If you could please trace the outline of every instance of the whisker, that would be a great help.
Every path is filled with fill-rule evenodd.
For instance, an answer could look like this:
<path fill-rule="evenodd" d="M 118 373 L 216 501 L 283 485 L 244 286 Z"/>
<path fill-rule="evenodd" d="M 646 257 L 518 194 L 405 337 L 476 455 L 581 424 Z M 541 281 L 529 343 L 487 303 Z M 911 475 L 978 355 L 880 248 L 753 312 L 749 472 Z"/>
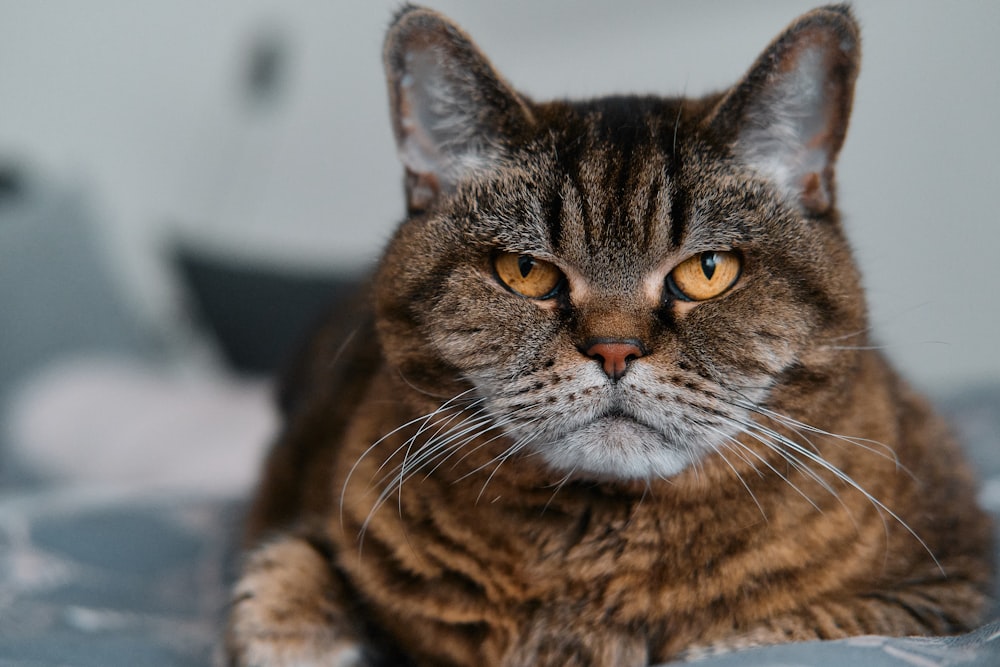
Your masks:
<path fill-rule="evenodd" d="M 811 476 L 813 472 L 804 466 L 795 458 L 758 434 L 748 430 L 742 422 L 732 422 L 740 426 L 740 431 L 776 453 L 791 466 L 803 473 Z M 777 469 L 771 463 L 748 447 L 736 440 L 736 444 L 755 456 L 769 469 L 787 484 L 815 509 L 822 513 L 822 510 L 816 502 L 787 476 Z M 818 479 L 819 484 L 824 484 L 826 480 Z M 830 487 L 829 491 L 835 495 L 835 491 Z"/>
<path fill-rule="evenodd" d="M 373 486 L 382 487 L 380 498 L 384 495 L 390 495 L 393 489 L 401 488 L 403 483 L 444 452 L 458 449 L 491 429 L 482 427 L 490 425 L 491 421 L 488 417 L 476 418 L 469 417 L 462 420 L 456 428 L 461 428 L 456 432 L 447 431 L 447 436 L 430 440 L 420 445 L 417 454 L 404 460 L 376 482 Z M 410 448 L 414 442 L 415 438 L 411 438 L 404 444 Z M 395 451 L 401 450 L 402 446 Z"/>
<path fill-rule="evenodd" d="M 743 432 L 753 438 L 781 456 L 792 468 L 815 482 L 825 491 L 838 501 L 844 509 L 848 510 L 835 487 L 815 471 L 794 453 L 787 450 L 784 446 L 787 439 L 775 432 L 764 429 L 759 429 L 757 424 L 750 422 L 749 427 L 745 427 Z M 810 499 L 808 500 L 821 514 L 823 510 Z M 792 484 L 789 480 L 785 478 L 787 483 Z"/>
<path fill-rule="evenodd" d="M 406 450 L 403 454 L 403 460 L 397 468 L 398 472 L 397 480 L 394 484 L 398 492 L 398 511 L 402 517 L 402 488 L 404 481 L 417 472 L 423 465 L 423 461 L 434 458 L 437 452 L 447 449 L 457 440 L 472 433 L 472 438 L 478 437 L 479 433 L 483 432 L 480 427 L 489 424 L 491 420 L 485 408 L 480 408 L 460 421 L 453 430 L 448 427 L 455 417 L 449 417 L 421 447 L 419 454 L 415 457 L 410 457 L 412 446 L 420 435 L 420 431 L 407 441 Z M 462 447 L 467 440 L 462 440 L 455 447 Z M 382 478 L 378 485 L 385 483 L 386 477 Z M 441 438 L 442 433 L 447 433 L 447 437 Z M 483 413 L 487 413 L 487 417 L 482 417 Z"/>
<path fill-rule="evenodd" d="M 466 397 L 470 393 L 475 389 L 471 388 L 449 399 L 430 413 L 415 418 L 393 429 L 381 437 L 372 444 L 356 459 L 345 478 L 340 495 L 340 519 L 342 526 L 344 520 L 343 509 L 345 504 L 347 488 L 356 471 L 364 459 L 372 453 L 378 446 L 397 433 L 409 427 L 422 421 L 426 422 L 448 409 L 455 409 L 455 404 Z M 383 462 L 376 472 L 385 467 Z M 471 404 L 473 405 L 485 399 L 479 399 Z M 393 457 L 399 451 L 398 447 L 392 455 Z"/>
<path fill-rule="evenodd" d="M 499 456 L 504 456 L 513 447 L 523 448 L 523 444 L 527 444 L 524 440 L 531 442 L 538 434 L 530 433 L 523 436 L 510 445 L 504 452 L 491 460 L 479 466 L 459 477 L 455 482 L 460 482 L 477 473 L 487 468 L 495 462 Z M 473 454 L 497 439 L 510 433 L 502 433 L 482 443 L 465 454 L 454 464 L 457 465 Z M 524 422 L 520 422 L 513 427 L 515 429 L 529 426 L 538 420 L 531 420 Z"/>
<path fill-rule="evenodd" d="M 872 439 L 838 434 L 827 431 L 752 403 L 737 405 L 751 411 L 774 419 L 798 432 L 799 429 L 827 437 L 856 446 L 888 460 L 892 460 L 896 467 L 909 473 L 901 463 L 895 450 L 881 442 Z"/>
<path fill-rule="evenodd" d="M 400 514 L 402 514 L 401 499 L 401 488 L 411 478 L 428 466 L 435 466 L 426 474 L 429 476 L 453 455 L 475 440 L 495 429 L 499 429 L 516 420 L 512 415 L 498 421 L 492 418 L 487 409 L 482 407 L 468 415 L 447 431 L 440 429 L 428 440 L 421 445 L 417 454 L 406 459 L 392 471 L 381 478 L 376 485 L 384 485 L 369 512 L 359 531 L 359 538 L 361 542 L 371 522 L 381 508 L 395 492 L 399 492 Z M 506 435 L 502 430 L 472 450 L 473 452 Z M 397 452 L 404 446 L 413 444 L 419 432 L 398 448 Z M 524 422 L 513 427 L 519 428 L 532 422 Z M 517 449 L 523 448 L 523 443 Z"/>
<path fill-rule="evenodd" d="M 448 420 L 444 420 L 438 430 L 419 446 L 416 456 L 409 456 L 412 447 L 422 435 L 419 431 L 405 442 L 406 452 L 401 463 L 389 473 L 381 478 L 375 485 L 382 486 L 389 479 L 403 474 L 411 470 L 433 452 L 435 448 L 448 446 L 452 442 L 474 432 L 473 438 L 477 436 L 482 426 L 491 423 L 492 419 L 489 415 L 483 416 L 485 409 L 481 408 L 474 413 L 467 415 L 455 425 L 448 428 L 451 423 L 461 413 L 451 416 Z M 389 457 L 377 470 L 381 471 L 388 463 Z M 395 456 L 402 448 L 401 445 L 391 456 Z"/>
<path fill-rule="evenodd" d="M 341 339 L 336 350 L 330 359 L 327 365 L 328 369 L 333 369 L 339 361 L 358 333 L 361 327 L 359 326 L 355 326 Z"/>
<path fill-rule="evenodd" d="M 455 408 L 455 404 L 475 389 L 470 389 L 451 398 L 433 411 L 424 415 L 419 416 L 410 420 L 386 433 L 377 440 L 370 446 L 366 450 L 357 460 L 349 473 L 348 478 L 354 472 L 357 465 L 364 458 L 380 444 L 388 438 L 406 428 L 420 422 L 426 422 L 446 410 Z M 479 399 L 471 404 L 479 402 L 485 399 Z"/>
<path fill-rule="evenodd" d="M 485 493 L 488 486 L 502 465 L 508 460 L 529 444 L 534 438 L 536 434 L 528 434 L 517 441 L 502 454 L 496 458 L 497 462 L 495 467 L 485 481 L 476 499 L 476 504 L 478 504 Z"/>
<path fill-rule="evenodd" d="M 758 508 L 765 522 L 770 522 L 763 507 L 743 477 L 722 452 L 720 449 L 716 451 L 722 459 L 733 472 L 738 480 L 745 489 Z M 723 444 L 726 449 L 745 459 L 730 443 L 724 441 Z M 750 465 L 756 470 L 756 468 L 751 464 Z"/>
<path fill-rule="evenodd" d="M 829 472 L 842 482 L 859 492 L 873 507 L 889 516 L 918 542 L 928 554 L 940 571 L 944 574 L 944 570 L 937 558 L 923 539 L 895 512 L 865 489 L 850 476 L 818 454 L 811 451 L 779 433 L 752 421 L 741 424 L 746 428 L 766 433 L 769 438 L 774 438 L 783 448 L 787 447 Z M 888 526 L 885 526 L 887 540 L 888 538 Z M 839 499 L 839 494 L 833 494 Z"/>
<path fill-rule="evenodd" d="M 573 477 L 579 467 L 574 466 L 561 480 L 554 485 L 554 491 L 540 512 L 540 516 L 544 516 L 544 515 L 554 501 L 557 495 Z"/>
<path fill-rule="evenodd" d="M 870 325 L 866 326 L 866 327 L 838 336 L 830 338 L 827 342 L 846 340 L 871 333 L 874 328 Z"/>

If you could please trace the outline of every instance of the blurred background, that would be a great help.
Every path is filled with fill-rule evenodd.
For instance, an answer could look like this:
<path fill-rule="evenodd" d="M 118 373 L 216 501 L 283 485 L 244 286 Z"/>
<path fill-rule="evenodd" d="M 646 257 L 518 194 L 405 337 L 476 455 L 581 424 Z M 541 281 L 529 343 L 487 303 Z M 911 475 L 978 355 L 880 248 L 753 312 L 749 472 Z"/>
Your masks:
<path fill-rule="evenodd" d="M 137 3 L 127 0 L 37 2 L 0 0 L 0 420 L 0 483 L 38 475 L 205 485 L 242 490 L 252 477 L 257 453 L 274 426 L 265 379 L 328 296 L 372 262 L 403 212 L 400 169 L 394 155 L 380 59 L 383 32 L 399 2 L 232 0 Z M 993 127 L 1000 116 L 1000 3 L 915 0 L 859 0 L 853 4 L 863 27 L 864 56 L 851 127 L 839 164 L 840 203 L 868 286 L 875 337 L 913 382 L 939 396 L 1000 382 L 1000 262 L 996 259 L 1000 229 L 994 214 L 1000 140 Z M 775 35 L 816 0 L 715 0 L 472 3 L 428 1 L 463 25 L 515 87 L 537 98 L 635 92 L 700 95 L 734 83 Z M 172 465 L 182 451 L 196 452 L 202 464 Z M 102 442 L 102 454 L 80 443 Z"/>

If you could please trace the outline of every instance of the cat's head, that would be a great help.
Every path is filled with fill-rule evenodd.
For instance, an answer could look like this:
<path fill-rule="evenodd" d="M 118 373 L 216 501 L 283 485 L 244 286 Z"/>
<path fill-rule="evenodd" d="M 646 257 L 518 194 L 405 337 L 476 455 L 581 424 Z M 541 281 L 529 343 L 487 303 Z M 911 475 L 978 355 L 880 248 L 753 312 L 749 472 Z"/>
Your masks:
<path fill-rule="evenodd" d="M 797 20 L 765 50 L 742 81 L 726 92 L 700 99 L 617 97 L 578 102 L 535 103 L 512 89 L 461 30 L 436 12 L 409 6 L 398 15 L 387 36 L 385 53 L 393 126 L 405 172 L 409 218 L 400 226 L 380 266 L 375 289 L 379 333 L 389 365 L 417 390 L 470 406 L 525 451 L 538 454 L 552 469 L 591 478 L 638 479 L 675 475 L 709 452 L 725 448 L 764 410 L 804 419 L 823 395 L 832 403 L 855 358 L 847 348 L 865 336 L 865 309 L 858 276 L 835 209 L 834 164 L 844 139 L 859 61 L 858 27 L 846 7 L 817 9 Z"/>

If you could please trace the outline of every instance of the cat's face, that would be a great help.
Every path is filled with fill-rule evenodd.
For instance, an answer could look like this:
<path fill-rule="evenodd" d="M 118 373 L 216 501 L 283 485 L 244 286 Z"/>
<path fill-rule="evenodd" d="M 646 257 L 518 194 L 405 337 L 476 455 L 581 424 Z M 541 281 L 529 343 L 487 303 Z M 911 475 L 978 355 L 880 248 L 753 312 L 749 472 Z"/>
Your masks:
<path fill-rule="evenodd" d="M 380 334 L 390 363 L 413 385 L 452 397 L 511 438 L 513 451 L 536 454 L 555 470 L 589 478 L 636 479 L 673 476 L 713 450 L 726 452 L 762 410 L 791 411 L 801 393 L 829 388 L 851 358 L 836 341 L 865 330 L 859 282 L 833 208 L 832 165 L 843 138 L 856 64 L 853 24 L 838 11 L 799 22 L 774 43 L 743 82 L 727 94 L 702 100 L 619 98 L 576 104 L 531 104 L 508 88 L 462 34 L 434 14 L 416 9 L 398 19 L 387 44 L 387 66 L 412 215 L 400 228 L 383 261 L 377 286 Z"/>

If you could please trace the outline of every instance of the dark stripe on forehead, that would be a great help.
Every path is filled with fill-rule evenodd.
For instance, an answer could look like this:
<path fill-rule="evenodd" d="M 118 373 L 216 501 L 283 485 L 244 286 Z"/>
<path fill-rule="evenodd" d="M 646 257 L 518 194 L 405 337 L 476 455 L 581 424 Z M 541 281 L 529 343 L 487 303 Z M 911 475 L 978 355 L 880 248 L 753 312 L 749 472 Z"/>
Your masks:
<path fill-rule="evenodd" d="M 617 148 L 626 158 L 633 153 L 638 145 L 648 140 L 646 117 L 649 101 L 635 98 L 619 97 L 610 97 L 601 101 L 597 118 L 597 134 L 600 139 Z"/>
<path fill-rule="evenodd" d="M 543 213 L 548 228 L 550 245 L 554 250 L 558 251 L 562 239 L 563 229 L 564 202 L 561 187 L 556 187 L 548 194 L 547 198 L 543 203 Z"/>
<path fill-rule="evenodd" d="M 579 159 L 572 164 L 568 173 L 572 184 L 578 196 L 580 207 L 581 224 L 583 231 L 585 244 L 589 247 L 592 243 L 592 226 L 593 216 L 592 209 L 583 178 L 581 161 Z"/>
<path fill-rule="evenodd" d="M 600 116 L 600 135 L 607 145 L 606 155 L 608 174 L 607 180 L 608 196 L 604 206 L 606 210 L 603 222 L 611 235 L 623 241 L 630 233 L 629 220 L 636 193 L 635 189 L 649 148 L 649 135 L 642 107 L 634 98 L 608 98 Z"/>
<path fill-rule="evenodd" d="M 656 213 L 657 203 L 662 185 L 663 179 L 662 175 L 658 173 L 653 176 L 643 204 L 641 223 L 642 227 L 642 243 L 643 247 L 648 247 L 653 238 L 656 226 L 659 222 Z"/>
<path fill-rule="evenodd" d="M 637 185 L 642 181 L 641 176 L 649 149 L 650 135 L 646 117 L 644 100 L 635 98 L 613 97 L 602 101 L 595 128 L 600 148 L 598 155 L 603 164 L 604 182 L 598 185 L 604 202 L 602 219 L 591 222 L 602 227 L 595 235 L 602 239 L 602 250 L 607 253 L 611 248 L 607 241 L 614 239 L 613 246 L 619 249 L 635 245 L 638 235 L 633 218 L 636 206 Z"/>
<path fill-rule="evenodd" d="M 680 185 L 679 174 L 683 166 L 682 151 L 674 150 L 667 164 L 666 174 L 670 187 L 670 234 L 671 242 L 674 247 L 680 247 L 686 230 L 689 203 L 686 190 Z"/>
<path fill-rule="evenodd" d="M 551 179 L 552 189 L 548 194 L 548 198 L 543 204 L 543 209 L 547 219 L 551 245 L 554 251 L 560 252 L 566 231 L 564 227 L 566 211 L 565 190 L 567 180 L 575 192 L 583 193 L 580 170 L 581 157 L 586 149 L 585 131 L 582 124 L 575 123 L 570 119 L 563 117 L 560 121 L 562 125 L 559 132 L 552 135 L 552 146 L 555 159 L 555 177 Z M 582 215 L 589 218 L 589 208 L 585 199 L 581 196 Z"/>
<path fill-rule="evenodd" d="M 666 201 L 664 188 L 672 188 L 673 146 L 672 138 L 676 107 L 661 100 L 638 97 L 614 97 L 582 102 L 570 102 L 561 108 L 567 111 L 551 136 L 558 175 L 554 181 L 562 183 L 558 192 L 549 192 L 543 205 L 554 249 L 558 251 L 567 239 L 563 235 L 576 236 L 590 252 L 607 252 L 614 247 L 640 250 L 647 247 L 657 236 L 666 216 L 678 217 L 686 208 L 685 202 Z M 563 200 L 568 192 L 576 192 L 579 202 L 574 206 Z M 673 211 L 660 209 L 661 202 L 665 207 L 676 204 Z M 615 239 L 611 247 L 606 247 L 606 240 Z M 675 227 L 678 239 L 683 230 Z"/>

